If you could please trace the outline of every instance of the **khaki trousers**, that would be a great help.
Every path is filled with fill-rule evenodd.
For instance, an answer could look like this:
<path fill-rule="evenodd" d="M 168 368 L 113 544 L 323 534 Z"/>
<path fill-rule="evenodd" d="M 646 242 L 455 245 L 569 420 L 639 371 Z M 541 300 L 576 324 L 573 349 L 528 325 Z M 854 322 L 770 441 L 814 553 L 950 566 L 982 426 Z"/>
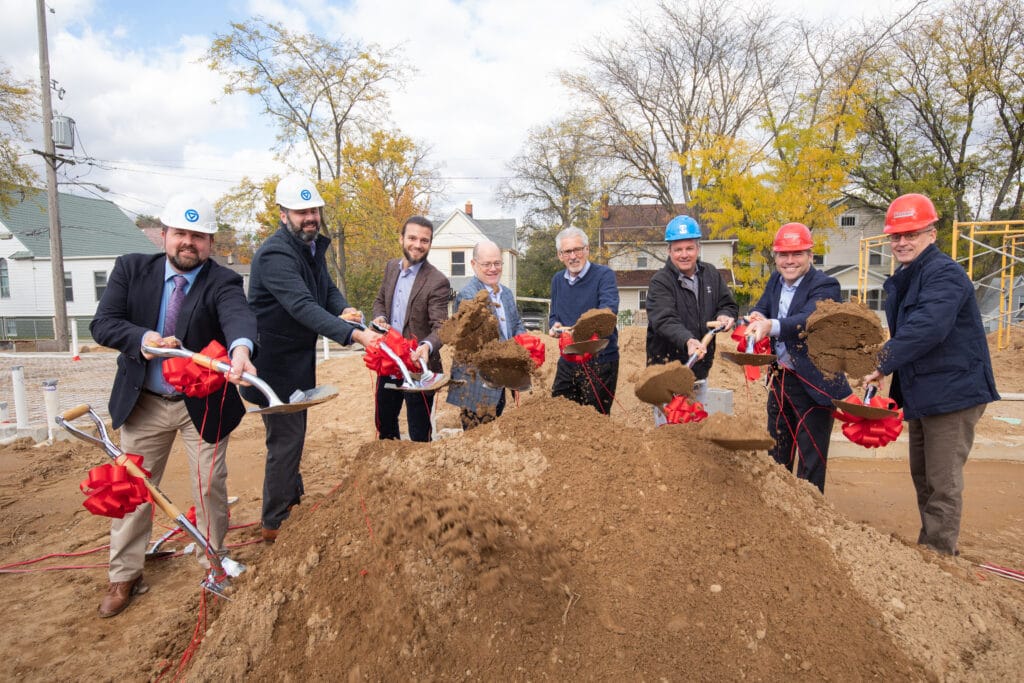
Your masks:
<path fill-rule="evenodd" d="M 143 391 L 133 411 L 121 428 L 121 448 L 126 452 L 143 456 L 143 467 L 150 472 L 153 483 L 159 486 L 176 434 L 181 435 L 190 466 L 192 493 L 197 515 L 197 529 L 207 538 L 214 549 L 222 549 L 228 523 L 226 455 L 228 436 L 222 437 L 216 447 L 202 440 L 189 416 L 183 401 L 168 401 Z M 111 526 L 109 577 L 110 582 L 130 581 L 142 573 L 145 553 L 152 531 L 152 504 L 146 503 L 121 519 L 114 519 Z"/>
<path fill-rule="evenodd" d="M 910 471 L 915 488 L 921 521 L 918 542 L 942 553 L 951 555 L 956 553 L 962 511 L 963 469 L 973 444 L 975 427 L 985 410 L 986 404 L 957 411 L 908 421 Z"/>

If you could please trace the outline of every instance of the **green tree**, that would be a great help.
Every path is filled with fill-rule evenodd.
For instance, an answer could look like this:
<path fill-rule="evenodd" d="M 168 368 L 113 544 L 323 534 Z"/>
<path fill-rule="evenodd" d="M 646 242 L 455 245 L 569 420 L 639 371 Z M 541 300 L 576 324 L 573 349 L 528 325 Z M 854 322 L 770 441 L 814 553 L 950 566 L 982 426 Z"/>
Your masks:
<path fill-rule="evenodd" d="M 523 255 L 518 264 L 518 296 L 550 298 L 550 287 L 552 278 L 556 272 L 564 267 L 558 259 L 555 244 L 555 238 L 562 226 L 552 226 L 533 230 L 526 239 L 526 247 Z"/>
<path fill-rule="evenodd" d="M 33 185 L 39 181 L 38 175 L 27 165 L 21 161 L 22 150 L 18 143 L 26 138 L 26 127 L 28 123 L 37 119 L 37 104 L 34 87 L 31 83 L 17 81 L 7 66 L 0 61 L 0 209 L 10 206 L 13 201 L 10 191 L 15 188 Z"/>

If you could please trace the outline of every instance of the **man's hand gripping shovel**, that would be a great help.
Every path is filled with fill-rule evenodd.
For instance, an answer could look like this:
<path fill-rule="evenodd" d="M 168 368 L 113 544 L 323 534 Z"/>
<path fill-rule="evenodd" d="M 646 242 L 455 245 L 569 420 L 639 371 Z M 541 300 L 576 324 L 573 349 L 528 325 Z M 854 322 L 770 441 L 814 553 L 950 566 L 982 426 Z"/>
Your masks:
<path fill-rule="evenodd" d="M 118 464 L 126 468 L 129 474 L 142 480 L 154 503 L 202 548 L 211 565 L 209 573 L 201 584 L 203 588 L 225 598 L 230 587 L 230 578 L 238 576 L 246 570 L 245 566 L 227 557 L 221 557 L 202 534 L 174 504 L 124 452 L 111 440 L 104 424 L 97 414 L 86 403 L 64 412 L 55 418 L 57 424 L 79 439 L 98 445 L 105 450 L 109 457 Z M 75 427 L 71 422 L 87 414 L 96 427 L 97 437 Z"/>
<path fill-rule="evenodd" d="M 412 373 L 397 353 L 392 349 L 381 339 L 379 343 L 380 350 L 388 356 L 396 365 L 402 373 L 403 382 L 399 384 L 384 383 L 386 388 L 399 391 L 417 393 L 437 390 L 448 384 L 450 380 L 445 374 L 432 372 L 422 359 L 416 358 L 421 370 L 418 378 L 414 378 Z M 386 334 L 389 329 L 371 321 L 369 328 L 381 334 Z M 346 322 L 364 330 L 368 328 L 361 320 L 350 318 L 345 318 Z"/>

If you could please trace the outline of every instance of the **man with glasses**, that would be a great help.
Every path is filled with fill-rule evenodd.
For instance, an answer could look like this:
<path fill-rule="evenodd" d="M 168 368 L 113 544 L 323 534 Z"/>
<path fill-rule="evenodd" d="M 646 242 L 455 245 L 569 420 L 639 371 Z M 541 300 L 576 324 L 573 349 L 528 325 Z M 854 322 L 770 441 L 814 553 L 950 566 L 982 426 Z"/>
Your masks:
<path fill-rule="evenodd" d="M 608 267 L 589 262 L 589 241 L 585 232 L 575 227 L 568 227 L 558 233 L 555 240 L 559 260 L 565 265 L 565 269 L 556 273 L 552 278 L 549 323 L 551 336 L 559 336 L 563 328 L 573 326 L 582 314 L 592 309 L 607 308 L 618 314 L 619 296 L 614 272 Z M 553 396 L 563 396 L 580 404 L 593 406 L 603 414 L 609 415 L 617 383 L 619 356 L 616 331 L 610 336 L 608 346 L 586 367 L 560 356 L 552 389 Z"/>
<path fill-rule="evenodd" d="M 462 302 L 473 299 L 480 291 L 486 290 L 493 305 L 493 311 L 498 321 L 500 340 L 507 340 L 526 331 L 518 310 L 514 293 L 500 282 L 503 269 L 501 249 L 492 241 L 486 240 L 475 244 L 470 262 L 475 276 L 456 294 L 454 308 L 457 312 Z M 460 419 L 464 431 L 491 421 L 502 415 L 506 402 L 505 389 L 485 387 L 481 378 L 464 364 L 457 363 L 452 366 L 452 380 L 465 380 L 465 385 L 453 382 L 448 391 L 447 402 L 461 409 Z"/>
<path fill-rule="evenodd" d="M 906 194 L 895 199 L 887 210 L 884 232 L 889 235 L 893 257 L 900 265 L 884 284 L 886 315 L 890 337 L 878 354 L 878 370 L 863 378 L 865 383 L 892 374 L 890 396 L 902 407 L 908 423 L 910 472 L 916 491 L 921 523 L 918 542 L 942 554 L 956 554 L 962 508 L 963 468 L 973 444 L 975 426 L 989 403 L 998 399 L 986 338 L 973 286 L 962 267 L 935 246 L 938 215 L 931 201 L 921 194 Z"/>

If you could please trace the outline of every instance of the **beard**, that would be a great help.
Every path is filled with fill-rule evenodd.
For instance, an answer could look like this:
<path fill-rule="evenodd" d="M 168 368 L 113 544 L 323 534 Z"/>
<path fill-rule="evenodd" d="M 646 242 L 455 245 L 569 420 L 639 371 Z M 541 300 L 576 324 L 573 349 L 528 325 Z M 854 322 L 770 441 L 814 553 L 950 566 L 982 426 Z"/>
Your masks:
<path fill-rule="evenodd" d="M 409 251 L 403 248 L 403 254 L 405 258 L 408 265 L 411 266 L 415 265 L 425 260 L 427 256 L 427 253 L 418 258 L 414 258 Z"/>
<path fill-rule="evenodd" d="M 173 254 L 167 254 L 167 258 L 174 268 L 182 272 L 188 272 L 205 263 L 205 259 L 200 259 L 197 251 L 180 248 Z"/>
<path fill-rule="evenodd" d="M 297 238 L 306 243 L 310 243 L 314 241 L 319 233 L 320 224 L 318 219 L 307 219 L 297 226 L 287 217 L 285 223 L 290 232 Z M 303 229 L 310 226 L 315 227 L 316 231 L 307 232 Z"/>

